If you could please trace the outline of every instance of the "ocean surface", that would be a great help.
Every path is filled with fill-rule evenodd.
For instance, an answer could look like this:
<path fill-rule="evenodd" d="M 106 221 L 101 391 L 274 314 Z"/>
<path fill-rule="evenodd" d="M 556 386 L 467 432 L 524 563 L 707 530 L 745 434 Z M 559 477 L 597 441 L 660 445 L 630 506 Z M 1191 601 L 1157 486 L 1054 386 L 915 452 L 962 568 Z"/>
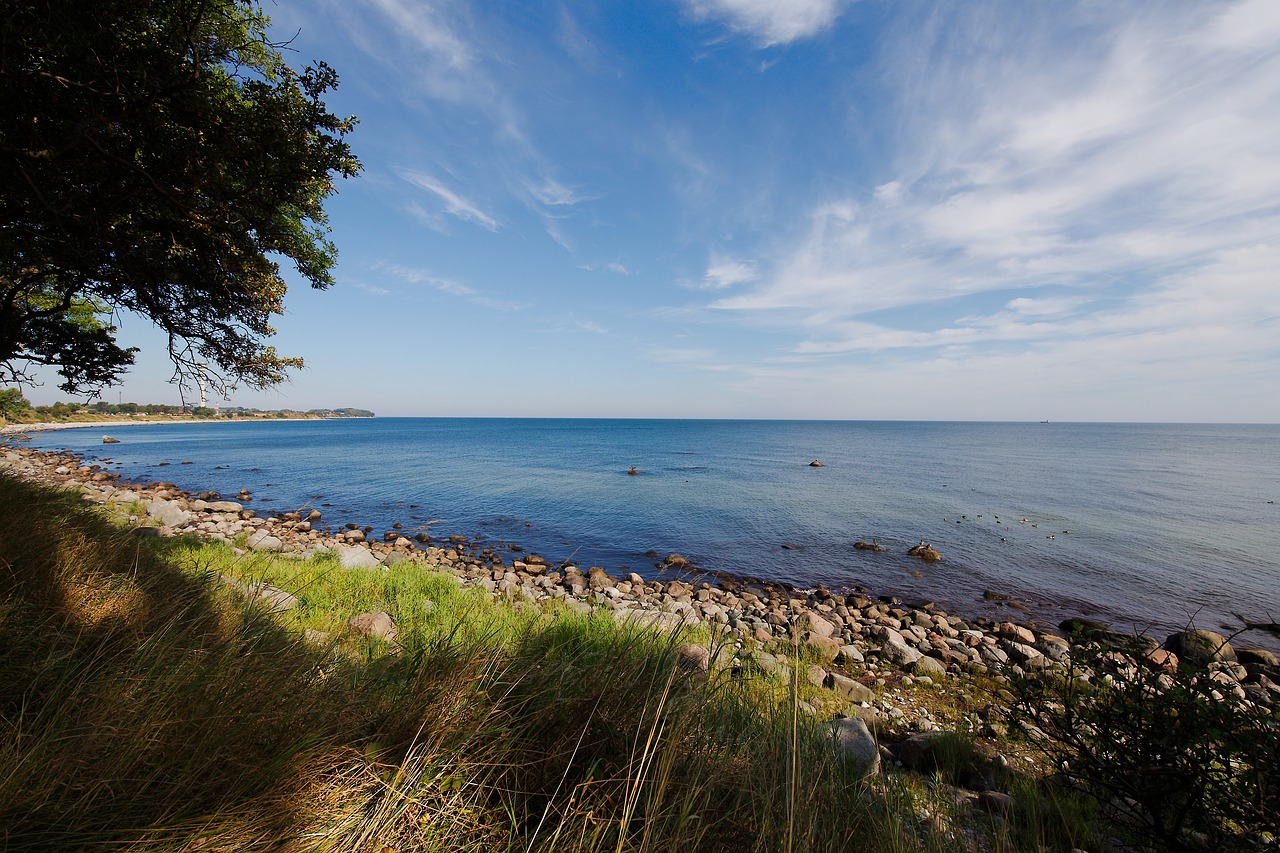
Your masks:
<path fill-rule="evenodd" d="M 656 574 L 648 551 L 682 553 L 701 568 L 805 586 L 864 587 L 874 594 L 932 600 L 970 615 L 999 611 L 1052 623 L 1083 614 L 1157 634 L 1189 624 L 1216 628 L 1240 614 L 1253 621 L 1280 622 L 1280 489 L 1280 425 L 1245 425 L 377 418 L 348 420 L 152 425 L 108 428 L 122 443 L 104 447 L 101 427 L 34 434 L 32 445 L 112 459 L 111 469 L 137 481 L 166 480 L 191 490 L 251 491 L 259 513 L 320 507 L 326 523 L 374 525 L 376 535 L 399 521 L 409 533 L 425 526 L 434 537 L 463 534 L 497 544 L 516 543 L 549 559 Z M 945 558 L 941 564 L 923 564 L 904 553 L 923 538 Z M 887 554 L 854 550 L 854 541 L 875 539 L 888 548 Z M 1254 632 L 1248 638 L 1274 649 L 1277 640 Z M 1013 597 L 1013 603 L 984 600 L 986 592 Z"/>

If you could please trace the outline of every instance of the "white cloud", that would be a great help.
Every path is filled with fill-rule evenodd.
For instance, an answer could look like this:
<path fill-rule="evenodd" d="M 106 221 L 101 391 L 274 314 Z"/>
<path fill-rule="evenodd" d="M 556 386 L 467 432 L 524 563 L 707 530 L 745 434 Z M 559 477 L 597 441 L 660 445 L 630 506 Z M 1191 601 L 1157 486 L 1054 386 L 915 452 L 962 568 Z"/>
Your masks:
<path fill-rule="evenodd" d="M 491 216 L 480 209 L 477 205 L 444 186 L 441 182 L 432 176 L 420 171 L 404 169 L 396 172 L 402 179 L 434 195 L 443 205 L 448 214 L 465 221 L 473 221 L 493 232 L 498 229 L 498 222 Z"/>
<path fill-rule="evenodd" d="M 972 364 L 1010 352 L 1054 353 L 1079 362 L 1089 342 L 1106 341 L 1109 352 L 1157 354 L 1171 364 L 1200 359 L 1228 372 L 1231 361 L 1272 352 L 1279 296 L 1262 271 L 1280 252 L 1280 18 L 1275 4 L 1186 4 L 1148 15 L 1136 6 L 1074 7 L 1003 4 L 949 7 L 931 27 L 903 26 L 901 38 L 884 44 L 884 81 L 902 108 L 894 178 L 868 190 L 877 204 L 862 204 L 850 193 L 813 204 L 807 223 L 760 260 L 758 278 L 709 305 L 751 323 L 786 329 L 800 337 L 793 351 L 806 358 L 842 353 L 894 351 L 936 352 Z"/>
<path fill-rule="evenodd" d="M 475 294 L 474 289 L 467 285 L 448 278 L 439 276 L 427 270 L 413 268 L 391 263 L 380 263 L 377 268 L 411 284 L 423 284 L 442 292 L 457 296 L 470 296 Z"/>
<path fill-rule="evenodd" d="M 527 192 L 540 204 L 550 207 L 572 206 L 581 202 L 585 197 L 580 194 L 549 177 L 545 177 L 538 181 L 525 181 L 524 186 Z"/>
<path fill-rule="evenodd" d="M 894 180 L 877 186 L 874 191 L 874 196 L 876 200 L 886 205 L 891 206 L 895 205 L 902 200 L 904 193 L 904 189 L 903 185 L 900 181 Z"/>
<path fill-rule="evenodd" d="M 683 282 L 688 286 L 698 289 L 722 290 L 757 279 L 758 274 L 754 263 L 730 259 L 713 253 L 702 279 L 695 282 Z"/>
<path fill-rule="evenodd" d="M 814 35 L 830 27 L 835 22 L 847 0 L 685 0 L 686 5 L 696 18 L 702 20 L 710 19 L 719 20 L 734 31 L 746 33 L 763 46 L 787 43 Z"/>
<path fill-rule="evenodd" d="M 489 309 L 508 313 L 522 311 L 528 307 L 526 303 L 495 298 L 479 292 L 475 288 L 451 278 L 440 276 L 426 269 L 409 267 L 397 264 L 383 262 L 375 265 L 377 269 L 395 277 L 409 284 L 423 285 L 449 295 L 463 298 L 470 303 Z"/>

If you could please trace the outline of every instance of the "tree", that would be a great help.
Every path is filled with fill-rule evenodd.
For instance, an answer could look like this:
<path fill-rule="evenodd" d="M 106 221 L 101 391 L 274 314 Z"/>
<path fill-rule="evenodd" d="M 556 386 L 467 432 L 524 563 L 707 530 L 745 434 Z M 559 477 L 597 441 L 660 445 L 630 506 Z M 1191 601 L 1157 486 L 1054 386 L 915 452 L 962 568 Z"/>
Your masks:
<path fill-rule="evenodd" d="M 329 287 L 335 255 L 322 205 L 339 177 L 352 177 L 361 169 L 345 138 L 355 121 L 329 113 L 322 96 L 337 85 L 337 74 L 322 62 L 295 71 L 267 35 L 268 20 L 253 0 L 0 0 L 0 377 L 23 380 L 30 364 L 56 367 L 68 392 L 93 391 L 116 380 L 133 360 L 133 350 L 118 346 L 113 318 L 125 311 L 148 317 L 167 334 L 177 382 L 184 386 L 200 372 L 222 393 L 230 383 L 262 388 L 279 382 L 302 360 L 280 356 L 268 343 L 286 291 L 277 259 L 286 259 L 315 288 Z"/>
<path fill-rule="evenodd" d="M 5 388 L 0 390 L 0 419 L 12 421 L 21 417 L 30 411 L 31 407 L 19 388 Z"/>

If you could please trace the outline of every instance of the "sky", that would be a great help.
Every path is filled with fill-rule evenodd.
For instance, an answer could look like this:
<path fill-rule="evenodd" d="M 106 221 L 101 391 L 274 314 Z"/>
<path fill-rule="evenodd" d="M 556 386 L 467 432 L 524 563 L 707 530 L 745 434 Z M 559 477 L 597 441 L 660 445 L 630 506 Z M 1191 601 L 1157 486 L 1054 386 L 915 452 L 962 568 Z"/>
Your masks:
<path fill-rule="evenodd" d="M 334 288 L 314 292 L 293 271 L 275 346 L 308 366 L 275 392 L 231 394 L 231 404 L 269 408 L 365 407 L 383 415 L 1245 422 L 1280 422 L 1280 2 L 1025 2 L 1021 0 L 653 0 L 649 2 L 458 2 L 454 0 L 278 0 L 266 8 L 295 65 L 323 59 L 342 77 L 328 106 L 361 122 L 349 140 L 365 168 L 327 203 L 339 255 Z M 121 341 L 143 347 L 136 369 L 105 399 L 176 403 L 163 341 L 143 320 L 124 317 Z M 44 404 L 63 397 L 51 380 L 27 395 Z"/>

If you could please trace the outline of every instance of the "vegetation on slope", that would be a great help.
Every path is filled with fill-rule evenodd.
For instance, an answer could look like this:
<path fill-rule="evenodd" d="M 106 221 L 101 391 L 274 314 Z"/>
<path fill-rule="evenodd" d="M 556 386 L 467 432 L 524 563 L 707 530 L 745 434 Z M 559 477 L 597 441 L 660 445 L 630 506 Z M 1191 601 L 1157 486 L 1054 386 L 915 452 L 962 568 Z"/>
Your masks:
<path fill-rule="evenodd" d="M 0 846 L 9 851 L 47 849 L 208 850 L 644 850 L 682 848 L 708 850 L 854 849 L 877 837 L 893 850 L 896 822 L 866 800 L 819 731 L 795 727 L 791 710 L 730 678 L 701 683 L 675 665 L 674 638 L 616 626 L 611 620 L 495 605 L 446 576 L 413 571 L 349 572 L 323 560 L 293 564 L 188 541 L 140 538 L 83 509 L 73 497 L 0 477 Z M 219 574 L 288 579 L 302 606 L 284 615 L 244 603 Z M 388 610 L 402 626 L 397 648 L 342 633 L 347 617 L 371 609 Z"/>
<path fill-rule="evenodd" d="M 924 774 L 890 772 L 863 782 L 834 746 L 829 729 L 801 711 L 800 659 L 788 683 L 749 671 L 681 666 L 681 643 L 690 639 L 617 623 L 607 615 L 503 602 L 409 561 L 380 570 L 346 570 L 332 556 L 301 560 L 196 541 L 139 535 L 67 493 L 0 476 L 0 849 L 171 851 L 693 850 L 1062 851 L 1077 849 L 1198 849 L 1207 841 L 1248 850 L 1275 844 L 1275 721 L 1250 706 L 1206 696 L 1193 715 L 1179 692 L 1113 677 L 1082 693 L 1069 676 L 1021 691 L 1034 735 L 1059 773 L 1040 779 L 1005 768 L 984 802 L 984 812 L 969 812 L 956 787 L 977 763 L 972 740 L 948 734 Z M 1179 826 L 1159 834 L 1143 821 L 1145 782 L 1190 768 L 1171 803 L 1190 803 Z M 389 613 L 400 630 L 393 644 L 350 631 L 352 616 L 378 611 Z M 285 612 L 243 597 L 245 586 L 260 581 L 288 590 L 298 604 Z M 722 660 L 717 636 L 694 636 Z M 1075 778 L 1101 807 L 1073 793 Z"/>

